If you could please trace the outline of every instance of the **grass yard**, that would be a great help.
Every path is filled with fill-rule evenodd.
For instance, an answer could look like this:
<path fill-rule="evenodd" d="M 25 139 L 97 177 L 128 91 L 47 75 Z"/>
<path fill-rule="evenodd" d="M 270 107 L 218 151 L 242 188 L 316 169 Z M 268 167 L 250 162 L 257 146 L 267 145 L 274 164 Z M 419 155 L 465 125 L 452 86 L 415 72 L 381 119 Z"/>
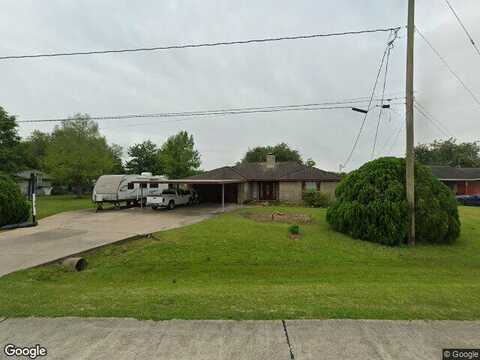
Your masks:
<path fill-rule="evenodd" d="M 461 239 L 454 245 L 391 248 L 351 239 L 330 229 L 325 220 L 325 210 L 286 207 L 282 208 L 253 208 L 225 214 L 199 224 L 156 234 L 156 238 L 144 239 L 107 247 L 87 255 L 90 267 L 83 273 L 69 273 L 54 265 L 14 273 L 0 279 L 0 316 L 74 316 L 131 317 L 143 319 L 275 319 L 314 318 L 435 319 L 480 319 L 480 208 L 460 208 L 463 225 Z M 273 211 L 309 214 L 315 219 L 315 224 L 301 225 L 302 239 L 293 240 L 287 236 L 288 223 L 257 222 L 242 213 L 265 213 Z"/>
<path fill-rule="evenodd" d="M 38 219 L 44 218 L 62 212 L 82 209 L 89 208 L 94 208 L 90 196 L 80 197 L 81 198 L 71 195 L 58 195 L 56 196 L 43 196 L 37 197 L 37 215 Z"/>

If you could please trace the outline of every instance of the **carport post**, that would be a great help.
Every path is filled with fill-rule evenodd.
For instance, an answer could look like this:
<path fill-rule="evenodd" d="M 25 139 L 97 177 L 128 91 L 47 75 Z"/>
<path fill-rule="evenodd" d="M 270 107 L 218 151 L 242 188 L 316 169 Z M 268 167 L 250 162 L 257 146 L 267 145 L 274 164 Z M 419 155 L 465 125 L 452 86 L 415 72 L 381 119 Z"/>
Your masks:
<path fill-rule="evenodd" d="M 226 211 L 225 210 L 225 203 L 224 199 L 225 191 L 225 185 L 226 184 L 222 183 L 222 212 Z"/>

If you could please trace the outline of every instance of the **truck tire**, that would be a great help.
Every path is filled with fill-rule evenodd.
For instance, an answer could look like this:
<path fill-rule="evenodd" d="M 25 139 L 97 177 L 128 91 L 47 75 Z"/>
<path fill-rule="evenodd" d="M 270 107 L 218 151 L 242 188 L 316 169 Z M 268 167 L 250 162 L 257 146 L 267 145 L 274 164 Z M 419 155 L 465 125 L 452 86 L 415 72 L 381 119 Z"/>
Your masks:
<path fill-rule="evenodd" d="M 168 210 L 173 210 L 175 206 L 175 204 L 173 200 L 171 200 L 168 204 Z"/>

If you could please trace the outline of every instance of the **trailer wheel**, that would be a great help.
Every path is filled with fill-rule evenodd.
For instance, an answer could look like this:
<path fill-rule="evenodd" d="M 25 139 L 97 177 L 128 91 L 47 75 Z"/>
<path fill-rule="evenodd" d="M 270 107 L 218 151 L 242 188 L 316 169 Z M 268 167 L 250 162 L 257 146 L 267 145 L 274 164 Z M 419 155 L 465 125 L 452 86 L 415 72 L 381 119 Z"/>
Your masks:
<path fill-rule="evenodd" d="M 173 210 L 175 206 L 175 204 L 173 200 L 171 200 L 168 204 L 168 210 Z"/>
<path fill-rule="evenodd" d="M 155 205 L 153 205 L 152 208 L 154 210 L 158 210 L 158 207 Z"/>

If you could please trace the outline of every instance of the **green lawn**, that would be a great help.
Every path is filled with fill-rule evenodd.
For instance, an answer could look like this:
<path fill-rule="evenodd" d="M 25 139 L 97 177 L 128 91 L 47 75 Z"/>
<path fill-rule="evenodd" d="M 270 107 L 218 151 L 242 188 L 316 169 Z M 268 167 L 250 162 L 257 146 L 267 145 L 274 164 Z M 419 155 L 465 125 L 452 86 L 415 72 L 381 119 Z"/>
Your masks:
<path fill-rule="evenodd" d="M 419 319 L 480 319 L 480 208 L 460 208 L 463 225 L 461 239 L 454 245 L 392 248 L 351 239 L 330 229 L 325 221 L 325 210 L 286 207 L 245 209 L 222 215 L 198 224 L 157 234 L 155 239 L 143 239 L 120 245 L 112 245 L 86 256 L 89 262 L 89 270 L 79 273 L 68 273 L 55 265 L 18 272 L 0 279 L 0 316 L 112 316 L 148 319 L 265 319 L 332 318 Z M 258 222 L 242 217 L 241 212 L 269 212 L 273 210 L 311 214 L 317 223 L 301 226 L 303 237 L 299 240 L 292 240 L 287 235 L 288 224 Z"/>
<path fill-rule="evenodd" d="M 37 215 L 38 219 L 44 218 L 55 214 L 67 211 L 77 210 L 87 208 L 94 208 L 90 196 L 78 197 L 70 195 L 62 195 L 60 196 L 41 196 L 37 198 Z"/>

